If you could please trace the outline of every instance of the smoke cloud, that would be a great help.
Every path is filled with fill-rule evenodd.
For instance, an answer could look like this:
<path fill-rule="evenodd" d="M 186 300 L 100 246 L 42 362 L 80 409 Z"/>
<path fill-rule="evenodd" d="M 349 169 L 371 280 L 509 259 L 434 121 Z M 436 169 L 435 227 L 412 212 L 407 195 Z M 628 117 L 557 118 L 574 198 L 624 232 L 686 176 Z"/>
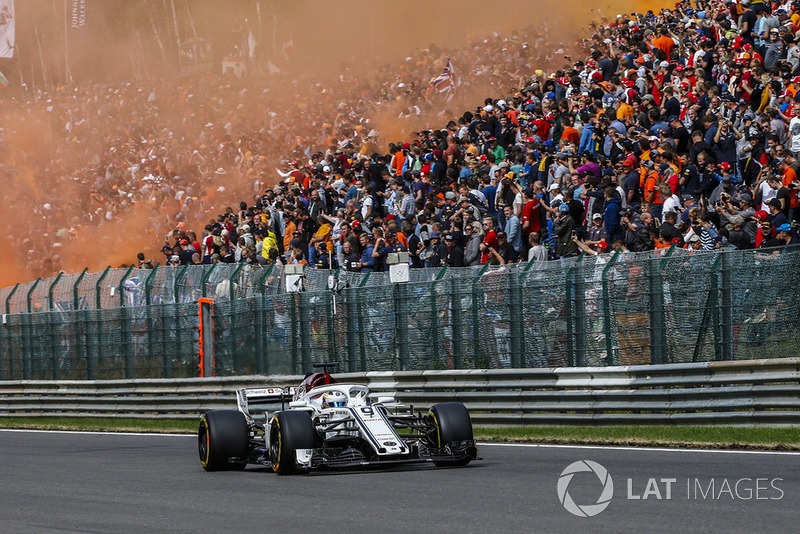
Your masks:
<path fill-rule="evenodd" d="M 590 36 L 589 21 L 658 7 L 656 2 L 614 0 L 592 5 L 580 0 L 563 0 L 555 10 L 549 2 L 449 0 L 405 3 L 361 0 L 151 0 L 143 2 L 88 0 L 84 28 L 68 28 L 70 1 L 17 0 L 18 57 L 0 67 L 15 86 L 0 95 L 0 185 L 3 189 L 0 207 L 6 215 L 0 246 L 0 285 L 5 286 L 43 276 L 133 263 L 139 250 L 159 262 L 164 238 L 180 221 L 199 232 L 217 214 L 278 180 L 274 169 L 285 158 L 298 156 L 297 147 L 344 135 L 337 129 L 339 104 L 371 99 L 367 87 L 390 86 L 405 77 L 427 80 L 441 72 L 443 58 L 453 55 L 480 59 L 481 48 L 526 43 L 535 53 L 520 57 L 513 72 L 492 72 L 493 65 L 485 65 L 486 76 L 472 79 L 450 104 L 410 113 L 426 86 L 399 93 L 380 109 L 363 104 L 365 127 L 379 130 L 381 151 L 389 141 L 406 140 L 412 131 L 438 125 L 491 97 L 508 97 L 536 69 L 551 70 L 569 65 L 584 52 L 576 42 Z M 195 38 L 206 39 L 211 46 L 215 73 L 181 76 L 177 44 Z M 245 166 L 248 146 L 241 147 L 244 161 L 226 160 L 224 176 L 214 174 L 228 125 L 235 135 L 259 140 L 263 161 Z M 254 55 L 244 82 L 224 83 L 215 78 L 225 57 Z M 171 190 L 141 181 L 153 169 L 175 187 Z M 481 65 L 455 64 L 462 79 Z M 264 137 L 263 130 L 283 132 L 280 137 Z M 139 165 L 133 181 L 128 169 Z"/>

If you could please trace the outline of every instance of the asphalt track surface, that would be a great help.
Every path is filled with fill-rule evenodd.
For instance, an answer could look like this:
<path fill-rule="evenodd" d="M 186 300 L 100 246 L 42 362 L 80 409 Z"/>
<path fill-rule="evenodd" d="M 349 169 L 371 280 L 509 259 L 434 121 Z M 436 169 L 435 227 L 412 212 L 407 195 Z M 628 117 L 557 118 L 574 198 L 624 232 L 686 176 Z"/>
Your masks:
<path fill-rule="evenodd" d="M 800 528 L 800 454 L 735 453 L 646 449 L 484 445 L 480 450 L 483 459 L 465 468 L 438 469 L 428 464 L 391 469 L 317 473 L 283 478 L 251 465 L 245 472 L 205 473 L 198 463 L 195 438 L 182 436 L 0 431 L 0 533 L 236 532 L 530 532 L 797 532 Z M 592 460 L 607 469 L 614 483 L 613 497 L 606 509 L 594 517 L 578 517 L 569 513 L 558 500 L 557 483 L 564 468 L 578 460 Z M 577 473 L 566 488 L 576 504 L 595 504 L 603 485 L 593 473 Z M 647 499 L 629 499 L 627 495 L 643 497 L 650 478 L 654 479 Z M 675 478 L 668 501 L 664 479 Z M 739 483 L 737 496 L 733 490 L 739 479 L 753 479 Z M 725 480 L 734 496 L 725 492 Z"/>

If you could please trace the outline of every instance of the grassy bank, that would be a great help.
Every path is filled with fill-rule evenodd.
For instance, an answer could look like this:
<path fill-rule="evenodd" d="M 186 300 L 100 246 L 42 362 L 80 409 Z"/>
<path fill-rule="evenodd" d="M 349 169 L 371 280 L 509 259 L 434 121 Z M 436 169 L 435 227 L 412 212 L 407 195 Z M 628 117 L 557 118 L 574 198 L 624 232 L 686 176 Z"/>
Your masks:
<path fill-rule="evenodd" d="M 690 426 L 619 426 L 597 427 L 496 427 L 476 426 L 474 435 L 479 441 L 544 443 L 673 447 L 784 450 L 800 450 L 800 433 L 797 428 L 789 427 Z M 0 428 L 92 431 L 141 432 L 168 433 L 194 433 L 197 428 L 197 420 L 166 420 L 106 418 L 45 418 L 0 418 Z"/>

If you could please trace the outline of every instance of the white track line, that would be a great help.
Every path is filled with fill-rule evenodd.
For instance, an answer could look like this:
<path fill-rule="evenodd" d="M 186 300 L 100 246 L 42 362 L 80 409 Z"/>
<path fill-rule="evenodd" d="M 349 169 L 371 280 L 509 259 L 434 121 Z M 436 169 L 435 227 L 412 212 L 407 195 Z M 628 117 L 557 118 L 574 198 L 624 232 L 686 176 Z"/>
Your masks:
<path fill-rule="evenodd" d="M 75 434 L 84 435 L 105 435 L 128 436 L 148 436 L 171 437 L 191 437 L 196 438 L 196 434 L 161 433 L 124 432 L 81 431 L 61 430 L 16 429 L 4 429 L 0 428 L 0 432 L 33 433 Z"/>
<path fill-rule="evenodd" d="M 709 449 L 673 448 L 649 447 L 586 445 L 546 444 L 512 443 L 479 442 L 480 446 L 514 447 L 535 448 L 552 448 L 575 449 L 604 450 L 638 451 L 657 452 L 705 453 L 728 454 L 780 455 L 800 456 L 800 451 L 771 451 L 749 450 Z"/>

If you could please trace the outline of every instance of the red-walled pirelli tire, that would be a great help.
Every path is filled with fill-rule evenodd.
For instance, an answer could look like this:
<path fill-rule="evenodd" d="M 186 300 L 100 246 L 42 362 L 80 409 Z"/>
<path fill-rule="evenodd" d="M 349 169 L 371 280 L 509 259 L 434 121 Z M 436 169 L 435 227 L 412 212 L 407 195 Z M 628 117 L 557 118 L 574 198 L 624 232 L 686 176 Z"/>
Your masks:
<path fill-rule="evenodd" d="M 473 431 L 469 414 L 465 406 L 459 402 L 438 403 L 431 407 L 428 413 L 434 424 L 434 428 L 430 438 L 431 445 L 439 450 L 446 447 L 457 448 L 466 441 L 473 442 Z M 435 458 L 433 463 L 437 466 L 465 466 L 477 455 L 477 451 L 471 446 L 464 455 L 454 458 Z"/>
<path fill-rule="evenodd" d="M 207 471 L 241 470 L 246 467 L 248 455 L 249 433 L 245 416 L 237 410 L 213 410 L 203 414 L 200 419 L 198 431 L 198 451 L 202 467 Z"/>
<path fill-rule="evenodd" d="M 283 411 L 275 414 L 270 425 L 270 459 L 273 471 L 281 475 L 289 475 L 297 472 L 296 451 L 300 449 L 313 449 L 315 432 L 313 422 L 309 413 L 305 411 Z"/>

